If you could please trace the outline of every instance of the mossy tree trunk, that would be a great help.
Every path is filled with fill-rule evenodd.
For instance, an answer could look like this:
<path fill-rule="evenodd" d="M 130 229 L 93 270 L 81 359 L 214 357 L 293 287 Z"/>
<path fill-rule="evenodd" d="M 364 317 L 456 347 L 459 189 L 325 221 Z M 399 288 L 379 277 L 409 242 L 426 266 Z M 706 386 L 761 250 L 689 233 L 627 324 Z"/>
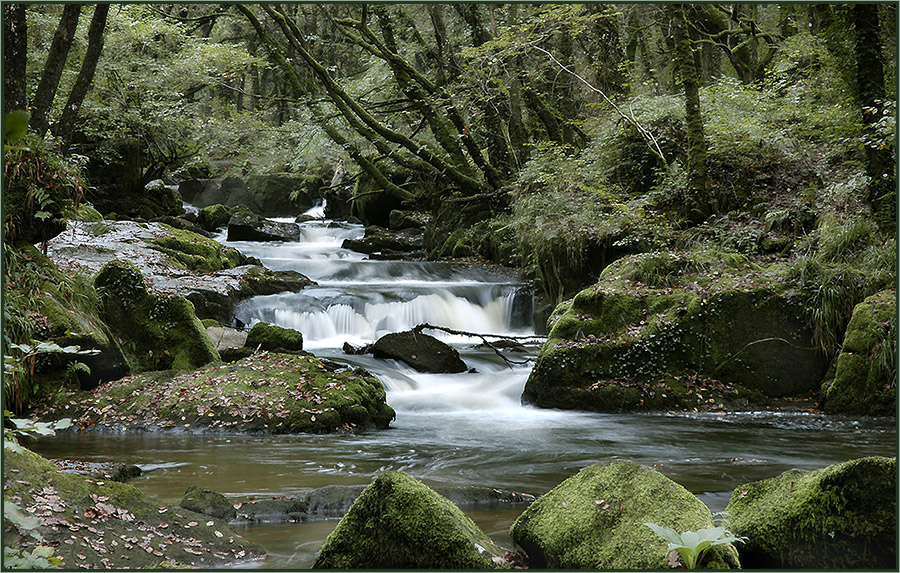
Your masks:
<path fill-rule="evenodd" d="M 54 128 L 54 134 L 62 138 L 64 144 L 67 148 L 72 139 L 76 117 L 91 84 L 104 44 L 104 36 L 109 8 L 109 4 L 96 4 L 89 28 L 87 50 L 75 83 L 71 90 L 59 121 Z"/>
<path fill-rule="evenodd" d="M 688 30 L 687 9 L 684 5 L 674 5 L 670 7 L 676 67 L 681 80 L 685 98 L 685 119 L 687 131 L 687 170 L 689 185 L 689 194 L 686 207 L 689 220 L 700 223 L 709 215 L 707 160 L 708 153 L 699 95 L 699 72 L 696 66 L 694 53 Z"/>
<path fill-rule="evenodd" d="M 856 81 L 857 99 L 862 112 L 862 119 L 868 133 L 874 141 L 878 141 L 878 128 L 886 113 L 884 68 L 880 35 L 881 35 L 878 4 L 854 4 L 852 10 L 855 29 Z M 893 235 L 896 231 L 896 186 L 893 146 L 886 142 L 882 144 L 870 143 L 866 146 L 866 172 L 870 179 L 866 199 L 872 210 L 880 229 Z"/>
<path fill-rule="evenodd" d="M 3 111 L 8 112 L 14 110 L 24 109 L 26 104 L 26 74 L 27 52 L 27 29 L 25 4 L 10 4 L 3 5 Z"/>
<path fill-rule="evenodd" d="M 64 8 L 51 42 L 49 51 L 38 86 L 32 99 L 30 127 L 42 138 L 49 127 L 49 113 L 52 106 L 69 52 L 73 42 L 81 10 L 81 4 L 66 4 Z"/>

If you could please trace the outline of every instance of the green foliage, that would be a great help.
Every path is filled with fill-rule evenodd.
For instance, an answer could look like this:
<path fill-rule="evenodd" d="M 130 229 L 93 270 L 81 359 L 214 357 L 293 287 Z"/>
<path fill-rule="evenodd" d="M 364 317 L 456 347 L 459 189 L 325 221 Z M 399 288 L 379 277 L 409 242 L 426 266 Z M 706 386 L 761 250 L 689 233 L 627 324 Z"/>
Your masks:
<path fill-rule="evenodd" d="M 844 331 L 852 315 L 853 307 L 868 296 L 894 285 L 896 274 L 896 240 L 881 235 L 872 221 L 859 216 L 829 215 L 823 218 L 815 232 L 810 235 L 803 252 L 788 272 L 788 279 L 797 281 L 807 300 L 807 314 L 814 328 L 815 341 L 832 357 L 839 351 Z"/>
<path fill-rule="evenodd" d="M 682 561 L 687 569 L 696 569 L 704 554 L 712 547 L 737 542 L 744 542 L 747 538 L 737 537 L 725 528 L 721 526 L 691 531 L 686 531 L 680 534 L 673 530 L 653 523 L 643 523 L 667 542 L 669 551 L 677 551 Z"/>
<path fill-rule="evenodd" d="M 10 151 L 17 149 L 7 144 L 16 142 L 26 134 L 30 118 L 30 113 L 23 110 L 15 110 L 6 114 L 4 118 L 4 151 Z"/>

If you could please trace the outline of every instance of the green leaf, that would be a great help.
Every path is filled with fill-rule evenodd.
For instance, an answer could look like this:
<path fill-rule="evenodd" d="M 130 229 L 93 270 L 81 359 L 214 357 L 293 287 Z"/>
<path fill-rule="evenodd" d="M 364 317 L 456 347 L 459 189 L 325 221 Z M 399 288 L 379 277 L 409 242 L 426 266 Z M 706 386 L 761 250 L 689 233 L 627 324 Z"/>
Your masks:
<path fill-rule="evenodd" d="M 27 131 L 28 126 L 30 119 L 30 113 L 23 110 L 15 110 L 6 114 L 4 121 L 4 140 L 7 142 L 14 142 L 23 137 Z"/>
<path fill-rule="evenodd" d="M 51 213 L 44 211 L 37 211 L 34 215 L 34 217 L 39 219 L 41 220 L 45 220 L 52 216 Z"/>

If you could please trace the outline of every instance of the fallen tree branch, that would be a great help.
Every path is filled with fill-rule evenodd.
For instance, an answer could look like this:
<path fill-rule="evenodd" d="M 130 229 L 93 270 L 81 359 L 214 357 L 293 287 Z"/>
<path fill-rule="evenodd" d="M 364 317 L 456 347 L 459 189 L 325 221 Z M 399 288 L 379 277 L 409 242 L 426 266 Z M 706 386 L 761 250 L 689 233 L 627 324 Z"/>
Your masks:
<path fill-rule="evenodd" d="M 452 334 L 480 338 L 484 344 L 490 348 L 512 369 L 514 365 L 522 365 L 527 364 L 533 360 L 529 359 L 521 361 L 511 360 L 501 353 L 499 349 L 486 338 L 494 338 L 502 340 L 529 340 L 538 341 L 546 339 L 546 337 L 537 335 L 521 336 L 512 336 L 491 334 L 477 333 L 452 329 L 445 327 L 437 326 L 426 323 L 421 323 L 412 329 L 413 333 L 421 334 L 423 329 L 437 330 Z"/>

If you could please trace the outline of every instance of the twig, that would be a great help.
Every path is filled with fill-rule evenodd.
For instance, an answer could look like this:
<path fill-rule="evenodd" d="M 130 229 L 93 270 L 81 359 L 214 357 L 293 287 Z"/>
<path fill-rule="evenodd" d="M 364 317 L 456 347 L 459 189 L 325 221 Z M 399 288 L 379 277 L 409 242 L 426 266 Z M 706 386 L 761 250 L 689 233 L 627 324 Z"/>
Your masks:
<path fill-rule="evenodd" d="M 631 118 L 619 109 L 619 108 L 603 91 L 596 87 L 555 58 L 551 52 L 535 45 L 535 49 L 545 54 L 564 71 L 568 73 L 580 81 L 594 92 L 600 94 L 607 103 L 626 121 L 634 126 L 645 140 L 650 148 L 660 159 L 668 170 L 668 163 L 656 139 L 652 133 L 641 125 L 633 116 L 633 111 Z"/>
<path fill-rule="evenodd" d="M 501 353 L 487 338 L 497 338 L 503 340 L 541 340 L 547 337 L 537 335 L 525 336 L 512 336 L 489 334 L 476 333 L 452 329 L 445 327 L 431 325 L 427 323 L 421 323 L 412 329 L 412 333 L 421 334 L 423 329 L 438 330 L 451 334 L 474 337 L 480 338 L 484 344 L 492 349 L 500 358 L 504 360 L 509 368 L 512 369 L 514 365 L 522 365 L 530 363 L 531 359 L 520 361 L 511 360 Z"/>

